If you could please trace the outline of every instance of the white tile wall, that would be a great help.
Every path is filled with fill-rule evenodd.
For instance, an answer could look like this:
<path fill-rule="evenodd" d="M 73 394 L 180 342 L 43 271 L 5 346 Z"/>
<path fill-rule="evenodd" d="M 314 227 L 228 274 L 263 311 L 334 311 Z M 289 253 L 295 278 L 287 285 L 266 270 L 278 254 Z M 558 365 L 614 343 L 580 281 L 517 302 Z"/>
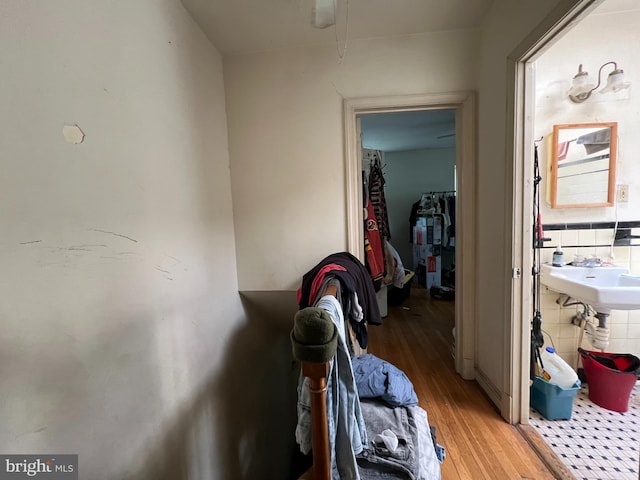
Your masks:
<path fill-rule="evenodd" d="M 629 320 L 629 312 L 627 311 L 613 310 L 615 311 L 612 311 L 609 317 L 609 321 L 612 325 L 615 324 L 627 324 Z"/>
<path fill-rule="evenodd" d="M 614 236 L 613 229 L 598 229 L 594 230 L 595 234 L 595 244 L 600 245 L 604 244 L 609 245 L 613 242 Z"/>
<path fill-rule="evenodd" d="M 548 308 L 543 307 L 541 310 L 542 320 L 543 318 L 544 325 L 552 325 L 556 326 L 560 324 L 560 310 L 556 304 L 554 307 Z"/>
<path fill-rule="evenodd" d="M 581 245 L 580 249 L 582 254 L 588 254 L 594 252 L 594 247 L 592 246 L 596 244 L 596 234 L 595 230 L 578 230 L 578 241 L 579 245 Z"/>
<path fill-rule="evenodd" d="M 628 329 L 628 322 L 623 323 L 613 324 L 610 325 L 610 339 L 627 339 Z"/>
<path fill-rule="evenodd" d="M 630 311 L 629 314 L 629 324 L 640 324 L 640 310 L 635 310 L 637 311 Z"/>
<path fill-rule="evenodd" d="M 559 339 L 567 339 L 576 340 L 576 333 L 579 329 L 579 327 L 570 323 L 559 324 Z"/>
<path fill-rule="evenodd" d="M 628 326 L 627 338 L 631 340 L 640 340 L 640 323 L 629 323 Z M 636 343 L 640 343 L 640 342 L 636 342 Z"/>
<path fill-rule="evenodd" d="M 630 260 L 631 248 L 627 247 L 616 246 L 613 250 L 615 261 L 614 263 L 620 264 L 624 264 L 628 265 Z"/>
<path fill-rule="evenodd" d="M 561 232 L 561 239 L 564 245 L 576 245 L 579 243 L 578 238 L 578 231 L 576 230 L 565 230 L 567 231 L 558 231 L 559 235 L 560 233 Z"/>

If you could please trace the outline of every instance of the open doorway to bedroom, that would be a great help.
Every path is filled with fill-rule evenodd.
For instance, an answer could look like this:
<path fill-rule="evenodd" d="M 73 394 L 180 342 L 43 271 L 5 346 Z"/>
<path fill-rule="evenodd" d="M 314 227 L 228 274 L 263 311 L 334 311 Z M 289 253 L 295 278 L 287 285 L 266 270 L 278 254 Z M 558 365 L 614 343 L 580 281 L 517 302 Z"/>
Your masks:
<path fill-rule="evenodd" d="M 475 196 L 475 96 L 471 93 L 464 93 L 345 99 L 346 172 L 348 233 L 348 249 L 364 262 L 365 252 L 362 175 L 363 163 L 361 136 L 361 120 L 365 115 L 375 122 L 376 115 L 393 113 L 430 112 L 437 114 L 439 110 L 441 115 L 451 115 L 454 121 L 433 136 L 442 138 L 434 140 L 453 142 L 455 173 L 450 169 L 448 175 L 450 183 L 442 187 L 442 191 L 454 190 L 457 183 L 455 206 L 455 247 L 449 265 L 455 267 L 455 334 L 454 363 L 456 372 L 465 379 L 475 379 L 475 216 L 474 212 Z M 408 198 L 414 198 L 405 214 L 406 220 L 399 218 L 395 221 L 398 238 L 408 239 L 411 206 L 430 190 L 439 191 L 425 183 L 416 187 L 416 191 L 408 191 Z M 412 271 L 413 265 L 413 250 L 407 250 L 407 245 L 402 241 L 405 258 Z M 395 120 L 400 123 L 401 116 Z"/>
<path fill-rule="evenodd" d="M 365 262 L 371 271 L 380 270 L 378 285 L 378 301 L 383 318 L 397 316 L 400 308 L 412 316 L 424 315 L 423 322 L 436 321 L 442 322 L 442 333 L 451 348 L 448 356 L 441 361 L 453 362 L 451 356 L 454 352 L 455 310 L 456 172 L 456 110 L 450 108 L 362 114 L 357 116 L 361 132 L 363 206 L 366 215 L 365 226 L 375 226 L 377 230 L 365 229 Z M 407 300 L 412 294 L 423 299 L 420 310 L 411 312 Z"/>
<path fill-rule="evenodd" d="M 366 197 L 375 204 L 375 209 L 385 209 L 386 213 L 379 228 L 382 236 L 393 246 L 405 268 L 415 273 L 416 284 L 429 289 L 433 286 L 455 288 L 455 254 L 456 134 L 454 109 L 433 109 L 427 110 L 365 114 L 360 115 L 363 161 L 363 177 Z M 378 185 L 378 175 L 382 176 L 383 186 Z M 381 198 L 376 194 L 381 189 Z"/>

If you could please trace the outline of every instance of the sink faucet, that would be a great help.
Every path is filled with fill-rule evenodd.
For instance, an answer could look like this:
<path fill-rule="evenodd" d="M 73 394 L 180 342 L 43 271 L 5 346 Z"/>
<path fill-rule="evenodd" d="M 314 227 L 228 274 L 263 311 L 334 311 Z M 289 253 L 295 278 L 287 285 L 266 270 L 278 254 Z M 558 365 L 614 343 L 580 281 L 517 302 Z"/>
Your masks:
<path fill-rule="evenodd" d="M 602 265 L 602 258 L 597 256 L 591 256 L 587 258 L 586 258 L 584 262 L 584 266 L 589 267 L 598 267 Z"/>
<path fill-rule="evenodd" d="M 596 267 L 602 265 L 602 258 L 597 256 L 593 255 L 589 257 L 585 257 L 581 255 L 575 255 L 571 265 L 583 267 Z"/>

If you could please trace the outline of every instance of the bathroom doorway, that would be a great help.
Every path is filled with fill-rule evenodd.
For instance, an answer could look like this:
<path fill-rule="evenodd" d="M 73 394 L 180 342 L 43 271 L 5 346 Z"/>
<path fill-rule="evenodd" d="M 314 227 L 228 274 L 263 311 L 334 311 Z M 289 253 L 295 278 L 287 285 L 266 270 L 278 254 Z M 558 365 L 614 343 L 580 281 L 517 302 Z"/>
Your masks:
<path fill-rule="evenodd" d="M 527 274 L 533 258 L 531 219 L 534 141 L 539 140 L 538 149 L 540 156 L 542 221 L 545 237 L 552 238 L 542 250 L 542 263 L 550 261 L 552 250 L 558 243 L 562 245 L 570 260 L 573 254 L 594 255 L 630 262 L 634 255 L 633 247 L 622 249 L 614 246 L 615 228 L 620 222 L 640 220 L 624 207 L 551 209 L 546 198 L 548 179 L 547 159 L 549 155 L 553 124 L 582 123 L 605 120 L 626 123 L 625 110 L 637 112 L 637 105 L 631 108 L 632 97 L 623 92 L 608 97 L 595 94 L 589 102 L 578 104 L 568 99 L 567 92 L 581 62 L 593 75 L 603 63 L 613 60 L 634 69 L 635 57 L 633 50 L 624 46 L 635 44 L 635 28 L 630 29 L 631 38 L 624 38 L 625 26 L 640 18 L 639 6 L 622 0 L 608 0 L 604 2 L 578 2 L 553 31 L 542 31 L 534 43 L 513 56 L 512 65 L 520 94 L 515 96 L 514 190 L 523 192 L 514 197 L 519 206 L 514 213 L 513 242 L 522 249 L 514 258 L 514 265 L 522 264 L 523 278 L 519 285 L 514 285 L 513 327 L 522 331 L 519 346 L 517 339 L 513 339 L 512 350 L 520 361 L 519 382 L 514 384 L 520 386 L 520 423 L 532 425 L 543 437 L 547 444 L 571 471 L 582 478 L 600 478 L 592 472 L 598 470 L 606 478 L 638 478 L 638 438 L 640 427 L 636 421 L 639 401 L 632 397 L 629 416 L 614 414 L 591 403 L 582 390 L 573 403 L 572 421 L 550 422 L 529 408 L 529 331 L 532 315 L 531 276 Z M 570 322 L 576 307 L 562 308 L 556 301 L 558 295 L 542 286 L 542 326 L 546 345 L 554 346 L 569 364 L 578 369 L 579 329 Z M 620 311 L 612 328 L 617 331 L 612 338 L 611 351 L 636 354 L 633 345 L 640 345 L 631 317 Z M 622 172 L 618 169 L 618 179 L 634 179 L 640 172 L 620 158 Z M 602 45 L 588 41 L 596 30 L 603 36 Z M 608 441 L 603 443 L 601 429 L 612 432 Z M 574 444 L 569 435 L 580 436 L 580 442 Z M 594 424 L 601 428 L 597 432 L 588 431 Z"/>
<path fill-rule="evenodd" d="M 514 80 L 507 85 L 507 97 L 508 113 L 506 131 L 512 133 L 507 136 L 506 152 L 512 152 L 513 161 L 507 164 L 508 194 L 512 199 L 506 218 L 512 222 L 506 227 L 511 230 L 510 252 L 509 257 L 512 267 L 513 280 L 511 286 L 509 308 L 511 323 L 509 331 L 510 347 L 507 358 L 507 393 L 511 400 L 503 416 L 511 423 L 529 425 L 529 402 L 531 322 L 533 303 L 532 295 L 533 279 L 531 272 L 534 258 L 532 244 L 533 230 L 531 213 L 534 207 L 533 195 L 534 145 L 535 138 L 533 119 L 535 119 L 535 62 L 547 48 L 560 38 L 604 0 L 570 0 L 560 5 L 545 18 L 507 58 L 508 75 Z"/>

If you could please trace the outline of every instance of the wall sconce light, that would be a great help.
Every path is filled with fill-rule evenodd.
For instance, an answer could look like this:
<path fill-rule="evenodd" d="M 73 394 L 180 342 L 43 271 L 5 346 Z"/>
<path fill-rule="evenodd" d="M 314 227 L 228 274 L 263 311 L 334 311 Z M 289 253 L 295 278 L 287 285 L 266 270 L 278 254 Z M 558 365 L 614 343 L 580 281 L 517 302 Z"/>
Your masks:
<path fill-rule="evenodd" d="M 608 65 L 613 65 L 614 69 L 608 76 L 606 86 L 599 93 L 616 92 L 630 87 L 630 83 L 624 81 L 624 73 L 622 69 L 619 69 L 616 62 L 610 61 L 602 65 L 598 71 L 598 83 L 594 86 L 589 77 L 588 72 L 584 71 L 580 63 L 578 72 L 573 78 L 572 85 L 568 93 L 570 99 L 576 103 L 581 103 L 585 101 L 590 97 L 592 92 L 596 90 L 601 85 L 601 74 L 604 67 Z"/>

